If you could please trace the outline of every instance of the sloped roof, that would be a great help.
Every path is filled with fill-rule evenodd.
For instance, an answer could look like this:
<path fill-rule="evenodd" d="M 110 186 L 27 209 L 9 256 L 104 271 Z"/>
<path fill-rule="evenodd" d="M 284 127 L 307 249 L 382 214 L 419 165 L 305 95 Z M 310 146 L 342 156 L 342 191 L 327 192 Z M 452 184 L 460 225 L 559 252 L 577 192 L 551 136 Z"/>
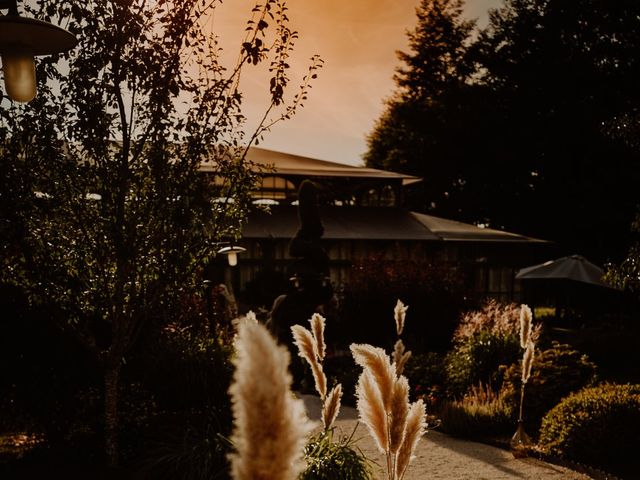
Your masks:
<path fill-rule="evenodd" d="M 544 241 L 506 232 L 481 228 L 471 225 L 390 207 L 346 207 L 320 207 L 320 216 L 325 229 L 323 239 L 332 240 L 383 240 L 426 241 L 475 241 L 531 243 Z M 243 238 L 265 238 L 288 239 L 294 236 L 299 227 L 297 208 L 292 206 L 277 206 L 272 209 L 271 213 L 261 212 L 252 212 L 243 230 Z"/>
<path fill-rule="evenodd" d="M 291 154 L 255 147 L 251 147 L 247 156 L 248 160 L 260 165 L 274 168 L 274 174 L 309 177 L 346 177 L 374 179 L 394 179 L 401 180 L 404 185 L 420 182 L 421 178 L 394 172 L 357 166 L 348 165 Z"/>
<path fill-rule="evenodd" d="M 474 225 L 419 213 L 411 212 L 411 215 L 426 228 L 445 241 L 462 241 L 523 242 L 546 243 L 548 241 L 533 238 L 500 230 L 479 227 Z"/>

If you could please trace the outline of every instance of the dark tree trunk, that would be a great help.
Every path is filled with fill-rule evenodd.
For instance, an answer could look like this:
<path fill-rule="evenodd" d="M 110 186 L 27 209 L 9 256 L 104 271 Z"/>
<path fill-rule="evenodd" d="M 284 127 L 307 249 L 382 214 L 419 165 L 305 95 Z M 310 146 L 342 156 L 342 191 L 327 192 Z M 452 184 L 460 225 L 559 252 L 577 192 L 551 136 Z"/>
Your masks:
<path fill-rule="evenodd" d="M 121 367 L 119 361 L 114 364 L 109 364 L 106 366 L 104 379 L 105 383 L 105 449 L 107 464 L 111 467 L 116 467 L 118 464 L 118 433 L 119 429 L 118 400 L 118 392 L 120 371 Z"/>

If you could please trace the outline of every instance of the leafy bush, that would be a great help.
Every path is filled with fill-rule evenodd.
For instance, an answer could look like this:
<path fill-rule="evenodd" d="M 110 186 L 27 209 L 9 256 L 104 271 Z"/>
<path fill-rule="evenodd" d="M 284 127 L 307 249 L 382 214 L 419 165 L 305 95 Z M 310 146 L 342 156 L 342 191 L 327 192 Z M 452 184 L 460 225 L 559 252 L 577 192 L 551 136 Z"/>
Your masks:
<path fill-rule="evenodd" d="M 574 461 L 579 461 L 617 474 L 630 469 L 636 472 L 640 465 L 636 450 L 640 442 L 640 385 L 607 384 L 588 387 L 565 398 L 544 417 L 540 433 L 540 446 L 549 452 Z"/>
<path fill-rule="evenodd" d="M 521 357 L 521 351 L 519 339 L 519 321 L 520 309 L 514 304 L 503 305 L 491 300 L 484 304 L 480 310 L 469 312 L 463 316 L 454 334 L 454 346 L 445 359 L 445 367 L 447 382 L 447 390 L 450 395 L 457 396 L 463 395 L 472 386 L 482 382 L 497 390 L 501 387 L 503 373 L 499 367 L 511 365 Z M 539 331 L 534 330 L 534 336 L 539 335 Z"/>
<path fill-rule="evenodd" d="M 479 438 L 505 434 L 514 428 L 511 420 L 512 410 L 503 395 L 497 393 L 488 385 L 481 384 L 477 386 L 472 386 L 467 394 L 460 400 L 447 401 L 442 404 L 438 415 L 442 423 L 440 428 L 446 433 L 467 438 Z"/>
<path fill-rule="evenodd" d="M 433 407 L 441 394 L 445 379 L 444 372 L 444 359 L 442 355 L 434 352 L 430 352 L 423 354 L 412 354 L 407 363 L 404 370 L 404 374 L 409 381 L 411 398 L 415 401 L 418 398 L 423 398 L 428 406 Z"/>
<path fill-rule="evenodd" d="M 519 358 L 521 351 L 518 337 L 514 335 L 502 335 L 489 332 L 482 332 L 471 337 L 463 343 L 455 345 L 454 349 L 446 355 L 445 367 L 447 382 L 447 390 L 450 395 L 457 396 L 463 395 L 471 386 L 480 382 L 485 382 L 497 390 L 501 387 L 503 372 L 499 367 L 510 365 Z"/>
<path fill-rule="evenodd" d="M 526 393 L 524 399 L 524 418 L 526 430 L 530 433 L 538 432 L 543 416 L 563 398 L 569 394 L 594 383 L 596 379 L 596 365 L 590 361 L 587 357 L 569 346 L 553 341 L 551 347 L 536 354 L 533 363 L 531 376 L 526 386 Z M 519 363 L 515 363 L 506 370 L 504 375 L 503 392 L 506 400 L 516 411 L 520 397 L 521 379 L 521 367 Z"/>
<path fill-rule="evenodd" d="M 229 398 L 227 392 L 230 384 L 233 369 L 230 360 L 233 348 L 220 339 L 207 337 L 194 332 L 192 328 L 171 325 L 149 341 L 131 368 L 133 376 L 143 379 L 146 386 L 153 394 L 162 410 L 169 411 L 216 410 L 218 416 L 225 417 L 230 430 L 231 419 Z"/>
<path fill-rule="evenodd" d="M 299 480 L 368 480 L 373 478 L 372 468 L 369 462 L 363 454 L 352 442 L 353 436 L 340 438 L 337 442 L 333 440 L 333 429 L 319 433 L 311 437 L 305 447 L 305 460 L 307 464 L 306 470 L 300 475 Z"/>

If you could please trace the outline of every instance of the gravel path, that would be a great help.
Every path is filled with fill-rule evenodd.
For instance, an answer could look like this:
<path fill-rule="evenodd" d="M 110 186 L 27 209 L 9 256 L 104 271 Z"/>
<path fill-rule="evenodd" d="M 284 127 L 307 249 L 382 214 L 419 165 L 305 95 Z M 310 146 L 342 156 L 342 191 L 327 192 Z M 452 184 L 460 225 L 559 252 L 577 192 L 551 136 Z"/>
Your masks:
<path fill-rule="evenodd" d="M 587 480 L 591 478 L 559 466 L 549 464 L 532 458 L 516 459 L 510 452 L 484 444 L 457 439 L 438 432 L 429 431 L 418 445 L 416 457 L 409 467 L 404 480 L 442 479 L 459 480 L 489 480 L 528 479 L 545 480 L 550 479 Z M 385 463 L 384 457 L 379 453 L 365 426 L 360 423 L 354 436 L 357 440 L 357 444 L 366 456 L 382 467 Z M 337 423 L 336 433 L 340 435 L 350 435 L 357 424 L 357 411 L 349 407 L 342 407 Z M 309 417 L 317 421 L 320 417 L 320 402 L 317 397 L 309 395 L 300 395 L 306 404 Z M 384 479 L 384 471 L 380 469 L 375 477 Z"/>

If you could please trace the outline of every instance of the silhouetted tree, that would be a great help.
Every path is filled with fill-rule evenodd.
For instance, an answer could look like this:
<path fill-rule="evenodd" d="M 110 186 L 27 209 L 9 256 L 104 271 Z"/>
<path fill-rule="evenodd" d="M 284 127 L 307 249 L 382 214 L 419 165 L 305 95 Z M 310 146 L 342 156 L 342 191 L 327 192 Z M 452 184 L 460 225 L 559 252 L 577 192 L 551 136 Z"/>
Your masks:
<path fill-rule="evenodd" d="M 497 135 L 507 139 L 503 153 L 503 163 L 518 163 L 524 166 L 512 181 L 522 187 L 522 195 L 504 198 L 507 208 L 495 213 L 501 224 L 519 231 L 558 241 L 566 248 L 578 249 L 601 260 L 618 255 L 637 201 L 636 187 L 640 172 L 636 154 L 625 144 L 608 133 L 608 125 L 636 108 L 640 99 L 636 86 L 640 78 L 640 60 L 632 53 L 639 47 L 640 3 L 632 1 L 581 0 L 570 2 L 555 0 L 507 0 L 504 6 L 490 14 L 490 24 L 479 38 L 477 59 L 484 74 L 482 81 L 491 89 L 500 122 L 495 125 Z"/>
<path fill-rule="evenodd" d="M 464 165 L 468 152 L 457 148 L 459 136 L 468 134 L 467 99 L 473 89 L 469 83 L 474 68 L 467 55 L 474 23 L 462 18 L 462 0 L 423 0 L 417 9 L 417 26 L 409 34 L 409 52 L 397 53 L 403 65 L 397 69 L 395 77 L 397 88 L 368 138 L 368 150 L 365 156 L 366 165 L 422 176 L 425 180 L 411 199 L 414 206 L 442 214 L 458 212 L 459 205 L 452 199 L 465 185 Z"/>
<path fill-rule="evenodd" d="M 460 2 L 424 1 L 418 10 L 418 25 L 410 37 L 411 53 L 400 55 L 405 65 L 396 76 L 398 88 L 370 136 L 366 160 L 369 165 L 424 176 L 422 190 L 409 199 L 411 206 L 436 214 L 557 241 L 564 249 L 579 251 L 600 261 L 620 257 L 637 200 L 636 193 L 640 170 L 637 154 L 612 132 L 637 110 L 640 98 L 636 86 L 640 78 L 640 61 L 634 53 L 639 48 L 640 4 L 632 0 L 612 2 L 604 0 L 506 0 L 505 5 L 491 13 L 489 25 L 475 38 L 470 24 L 461 18 Z"/>
<path fill-rule="evenodd" d="M 32 304 L 49 305 L 63 327 L 89 350 L 102 366 L 105 388 L 106 455 L 110 465 L 118 462 L 118 387 L 122 365 L 146 323 L 170 313 L 178 298 L 200 292 L 198 268 L 215 254 L 218 239 L 237 234 L 249 202 L 254 179 L 245 157 L 250 144 L 277 120 L 291 116 L 302 101 L 319 60 L 315 58 L 297 96 L 285 103 L 289 55 L 297 34 L 289 28 L 284 1 L 270 0 L 255 5 L 235 67 L 227 71 L 218 61 L 219 47 L 207 24 L 219 2 L 192 0 L 146 2 L 142 0 L 119 1 L 93 0 L 85 2 L 40 0 L 30 14 L 67 27 L 79 38 L 79 46 L 63 58 L 47 57 L 38 64 L 39 96 L 28 105 L 15 105 L 3 96 L 0 114 L 0 226 L 2 237 L 0 281 L 21 286 Z M 261 126 L 248 139 L 242 137 L 240 74 L 247 64 L 271 63 L 270 102 Z M 208 161 L 208 176 L 199 168 Z"/>

